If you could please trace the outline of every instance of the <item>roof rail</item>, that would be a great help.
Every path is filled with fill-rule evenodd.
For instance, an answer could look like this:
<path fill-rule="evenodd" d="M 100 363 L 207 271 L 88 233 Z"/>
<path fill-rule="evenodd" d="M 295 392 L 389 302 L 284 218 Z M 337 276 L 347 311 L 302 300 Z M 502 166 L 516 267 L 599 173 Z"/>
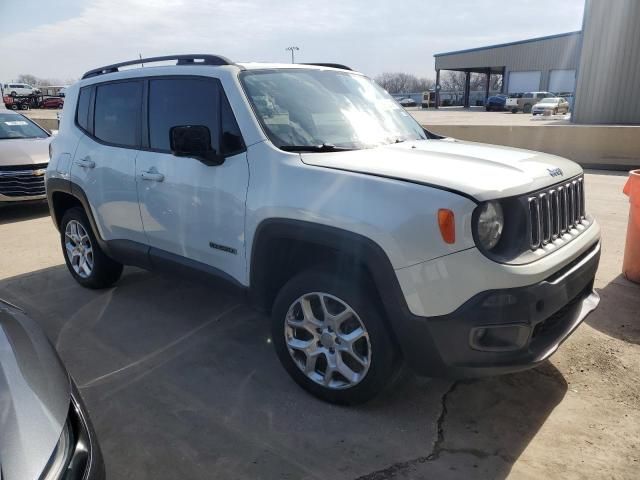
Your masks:
<path fill-rule="evenodd" d="M 155 57 L 137 59 L 125 62 L 105 66 L 94 69 L 87 72 L 82 76 L 82 80 L 104 74 L 118 72 L 120 67 L 148 63 L 176 60 L 176 65 L 208 65 L 212 66 L 233 65 L 233 62 L 223 56 L 206 54 L 187 54 L 183 55 L 174 55 Z"/>
<path fill-rule="evenodd" d="M 352 71 L 352 68 L 349 67 L 345 65 L 336 63 L 303 63 L 303 65 L 317 66 L 333 68 L 347 70 Z"/>

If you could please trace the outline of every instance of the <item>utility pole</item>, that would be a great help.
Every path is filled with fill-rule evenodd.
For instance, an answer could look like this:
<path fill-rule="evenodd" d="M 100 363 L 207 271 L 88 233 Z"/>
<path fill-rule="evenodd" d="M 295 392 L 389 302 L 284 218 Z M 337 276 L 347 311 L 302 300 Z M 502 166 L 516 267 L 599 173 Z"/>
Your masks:
<path fill-rule="evenodd" d="M 291 52 L 291 62 L 292 64 L 295 63 L 294 51 L 299 51 L 299 47 L 295 46 L 290 46 L 285 49 L 286 50 Z"/>

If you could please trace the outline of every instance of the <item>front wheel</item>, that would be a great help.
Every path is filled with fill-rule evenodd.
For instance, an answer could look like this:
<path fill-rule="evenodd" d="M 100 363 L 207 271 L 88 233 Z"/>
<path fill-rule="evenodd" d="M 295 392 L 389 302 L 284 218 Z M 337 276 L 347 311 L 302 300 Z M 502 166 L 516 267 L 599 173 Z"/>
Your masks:
<path fill-rule="evenodd" d="M 292 378 L 307 391 L 326 401 L 346 405 L 366 402 L 378 394 L 390 383 L 398 369 L 398 352 L 391 338 L 375 299 L 375 293 L 356 277 L 346 279 L 323 271 L 310 270 L 294 277 L 284 286 L 277 296 L 272 313 L 272 337 L 279 359 Z"/>
<path fill-rule="evenodd" d="M 119 279 L 123 269 L 123 265 L 111 259 L 101 250 L 84 210 L 75 206 L 65 212 L 60 225 L 61 243 L 66 264 L 71 274 L 78 283 L 87 288 L 97 289 L 109 287 Z"/>

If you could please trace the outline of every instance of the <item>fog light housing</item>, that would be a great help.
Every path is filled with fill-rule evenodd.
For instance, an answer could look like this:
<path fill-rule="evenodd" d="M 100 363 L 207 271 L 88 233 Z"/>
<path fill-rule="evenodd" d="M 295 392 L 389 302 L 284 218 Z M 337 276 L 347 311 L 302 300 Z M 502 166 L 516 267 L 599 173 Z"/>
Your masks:
<path fill-rule="evenodd" d="M 471 348 L 481 351 L 502 352 L 515 351 L 521 349 L 526 345 L 531 333 L 531 329 L 529 325 L 523 324 L 507 324 L 505 325 L 486 325 L 472 328 L 470 332 L 469 341 Z"/>

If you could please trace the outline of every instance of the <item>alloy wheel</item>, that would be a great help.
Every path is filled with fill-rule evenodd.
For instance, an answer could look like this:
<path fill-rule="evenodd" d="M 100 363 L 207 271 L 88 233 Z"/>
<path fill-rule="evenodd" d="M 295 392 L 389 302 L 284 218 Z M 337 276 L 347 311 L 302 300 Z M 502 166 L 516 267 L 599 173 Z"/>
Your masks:
<path fill-rule="evenodd" d="M 371 363 L 371 344 L 366 327 L 356 312 L 345 302 L 330 294 L 318 292 L 312 292 L 304 295 L 293 302 L 286 315 L 284 334 L 289 353 L 298 367 L 308 378 L 325 387 L 332 389 L 342 389 L 354 387 L 365 378 Z"/>
<path fill-rule="evenodd" d="M 75 220 L 72 220 L 67 223 L 65 230 L 65 246 L 67 257 L 75 273 L 83 278 L 88 278 L 93 271 L 94 263 L 93 249 L 89 235 L 81 223 Z"/>

